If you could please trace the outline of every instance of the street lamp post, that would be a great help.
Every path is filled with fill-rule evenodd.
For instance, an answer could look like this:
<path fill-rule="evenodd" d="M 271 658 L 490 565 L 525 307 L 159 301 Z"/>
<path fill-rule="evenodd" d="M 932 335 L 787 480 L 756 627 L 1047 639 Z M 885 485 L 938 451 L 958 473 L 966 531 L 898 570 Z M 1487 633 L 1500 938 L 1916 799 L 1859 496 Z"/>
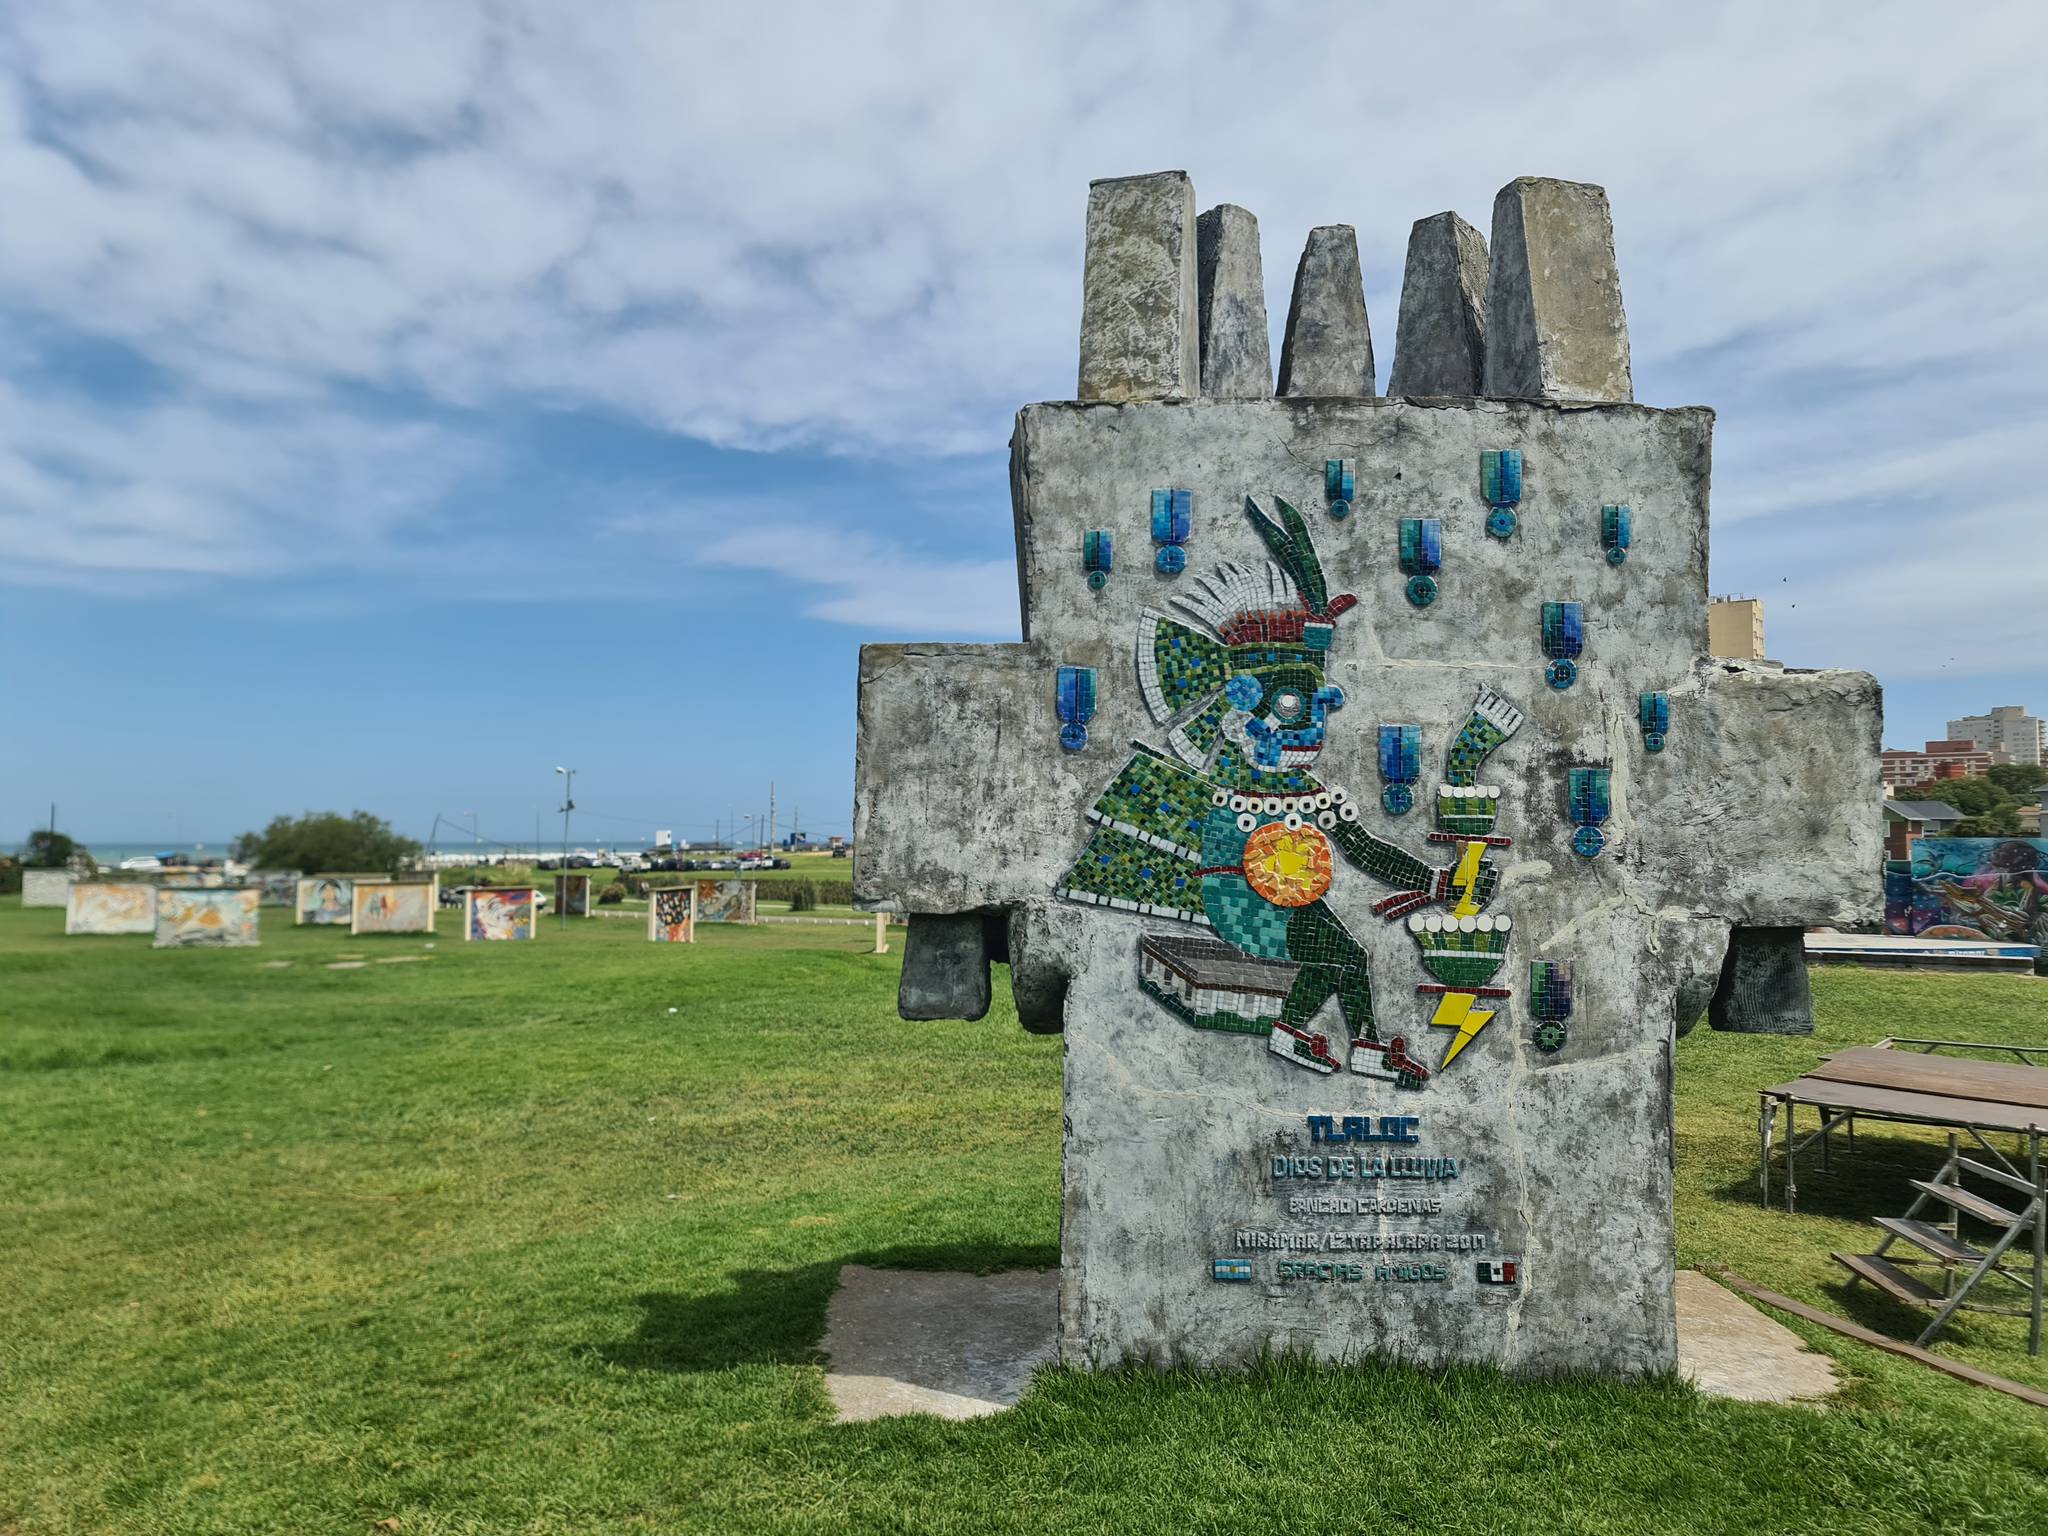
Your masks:
<path fill-rule="evenodd" d="M 564 820 L 561 861 L 558 867 L 565 875 L 568 869 L 568 858 L 570 823 L 570 815 L 574 808 L 573 793 L 573 782 L 576 769 L 557 766 L 554 772 L 565 777 L 564 805 L 562 809 Z M 558 902 L 558 925 L 566 932 L 566 901 Z M 566 881 L 559 887 L 566 891 Z"/>

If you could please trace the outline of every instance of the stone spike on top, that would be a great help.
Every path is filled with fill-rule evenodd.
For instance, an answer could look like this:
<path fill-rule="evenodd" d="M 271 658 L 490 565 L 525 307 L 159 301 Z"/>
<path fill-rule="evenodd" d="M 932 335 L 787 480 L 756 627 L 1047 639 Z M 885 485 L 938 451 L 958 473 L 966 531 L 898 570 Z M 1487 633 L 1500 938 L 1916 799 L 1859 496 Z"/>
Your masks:
<path fill-rule="evenodd" d="M 1245 399 L 1271 398 L 1274 389 L 1257 219 L 1245 209 L 1224 203 L 1199 216 L 1197 223 L 1201 394 L 1208 398 Z"/>
<path fill-rule="evenodd" d="M 1454 212 L 1444 212 L 1414 222 L 1409 239 L 1398 320 L 1396 351 L 1387 393 L 1394 396 L 1480 396 L 1484 387 L 1488 274 L 1487 243 L 1478 231 Z"/>
<path fill-rule="evenodd" d="M 1346 224 L 1312 228 L 1298 266 L 1282 348 L 1278 392 L 1282 396 L 1371 397 L 1375 391 L 1375 370 L 1355 230 Z"/>
<path fill-rule="evenodd" d="M 1093 181 L 1089 193 L 1077 399 L 1120 402 L 1189 398 L 1199 394 L 1195 200 L 1191 180 L 1183 171 Z"/>
<path fill-rule="evenodd" d="M 1484 392 L 1488 397 L 1627 402 L 1633 399 L 1629 344 L 1614 251 L 1612 220 L 1605 190 L 1599 186 L 1544 178 L 1518 178 L 1499 191 L 1494 204 L 1490 252 Z"/>

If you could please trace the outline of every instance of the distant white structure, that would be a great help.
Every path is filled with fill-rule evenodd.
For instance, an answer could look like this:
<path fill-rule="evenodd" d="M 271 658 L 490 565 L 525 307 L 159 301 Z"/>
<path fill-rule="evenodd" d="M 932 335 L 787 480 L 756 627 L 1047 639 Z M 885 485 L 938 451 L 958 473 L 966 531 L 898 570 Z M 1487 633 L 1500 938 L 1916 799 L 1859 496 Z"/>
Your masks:
<path fill-rule="evenodd" d="M 1979 748 L 1993 753 L 1994 760 L 2021 764 L 2040 765 L 2048 755 L 2048 723 L 2030 714 L 2021 706 L 1998 706 L 1985 715 L 1950 720 L 1947 724 L 1948 738 L 1970 740 Z"/>

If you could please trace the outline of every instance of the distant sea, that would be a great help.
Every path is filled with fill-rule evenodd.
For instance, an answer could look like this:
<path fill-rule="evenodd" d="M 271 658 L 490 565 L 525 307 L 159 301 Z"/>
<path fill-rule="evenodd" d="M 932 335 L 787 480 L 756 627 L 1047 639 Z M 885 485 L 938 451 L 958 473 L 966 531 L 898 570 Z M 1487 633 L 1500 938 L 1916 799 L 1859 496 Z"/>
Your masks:
<path fill-rule="evenodd" d="M 125 859 L 177 852 L 195 860 L 212 860 L 224 858 L 232 838 L 199 842 L 155 842 L 79 840 L 101 866 L 117 866 Z"/>

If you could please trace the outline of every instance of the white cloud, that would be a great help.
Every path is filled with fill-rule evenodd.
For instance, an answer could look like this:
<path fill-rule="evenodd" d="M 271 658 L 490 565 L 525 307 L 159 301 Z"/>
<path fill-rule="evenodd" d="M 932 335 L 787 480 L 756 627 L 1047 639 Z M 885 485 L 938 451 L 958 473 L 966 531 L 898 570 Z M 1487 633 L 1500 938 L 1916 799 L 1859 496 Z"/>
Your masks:
<path fill-rule="evenodd" d="M 58 511 L 22 428 L 1 437 L 20 462 L 0 467 L 0 540 L 39 567 L 256 568 L 336 555 L 331 543 L 266 538 L 260 508 L 290 516 L 343 457 L 364 477 L 424 452 L 351 405 L 357 386 L 419 392 L 434 404 L 595 407 L 720 445 L 916 457 L 998 448 L 1017 404 L 1072 390 L 1086 179 L 1185 165 L 1205 202 L 1237 201 L 1259 214 L 1276 319 L 1307 227 L 1339 219 L 1359 227 L 1385 376 L 1408 223 L 1449 206 L 1485 227 L 1494 189 L 1518 173 L 1584 177 L 1610 187 L 1643 398 L 1720 404 L 1722 561 L 1802 525 L 1809 555 L 1856 537 L 1856 498 L 1911 497 L 1920 537 L 1961 542 L 1967 512 L 2019 519 L 2032 496 L 2017 427 L 2047 406 L 2048 304 L 2033 296 L 2048 252 L 2040 173 L 2048 137 L 2034 77 L 2048 25 L 2038 4 L 1821 6 L 1364 8 L 1045 4 L 1006 12 L 900 3 L 721 8 L 626 0 L 593 9 L 503 0 L 334 5 L 305 0 L 169 0 L 82 8 L 24 0 L 0 19 L 0 306 L 136 349 L 173 382 L 159 430 L 244 444 L 256 466 L 226 487 L 205 482 L 189 453 L 123 465 L 112 490 Z M 925 597 L 876 546 L 849 545 L 821 614 L 859 623 Z M 1801 598 L 1834 619 L 1890 585 L 1873 579 Z M 393 498 L 392 518 L 426 516 L 448 476 L 425 475 Z M 93 433 L 86 409 L 39 429 Z M 941 563 L 963 590 L 1001 582 Z M 2008 637 L 2042 651 L 2043 618 Z M 1843 570 L 1893 570 L 1871 549 Z"/>

